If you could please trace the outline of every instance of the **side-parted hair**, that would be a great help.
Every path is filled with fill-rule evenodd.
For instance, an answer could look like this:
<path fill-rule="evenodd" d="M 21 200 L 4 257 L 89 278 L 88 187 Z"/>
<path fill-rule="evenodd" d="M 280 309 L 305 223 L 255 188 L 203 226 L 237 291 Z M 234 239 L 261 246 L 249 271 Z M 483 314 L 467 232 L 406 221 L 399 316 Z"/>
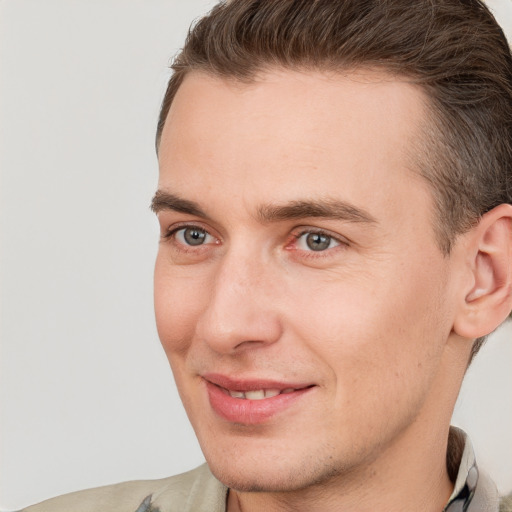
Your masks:
<path fill-rule="evenodd" d="M 220 3 L 191 27 L 184 46 L 172 62 L 173 73 L 163 100 L 156 135 L 157 152 L 168 111 L 177 91 L 188 72 L 199 71 L 220 78 L 248 83 L 256 80 L 258 74 L 276 68 L 303 71 L 348 72 L 362 68 L 379 70 L 418 85 L 425 91 L 429 102 L 421 140 L 415 141 L 411 152 L 418 171 L 431 186 L 435 209 L 433 222 L 439 248 L 448 256 L 455 238 L 475 225 L 483 214 L 502 203 L 512 203 L 512 56 L 504 34 L 487 7 L 479 0 L 233 0 Z M 483 342 L 482 337 L 473 346 L 472 358 Z"/>

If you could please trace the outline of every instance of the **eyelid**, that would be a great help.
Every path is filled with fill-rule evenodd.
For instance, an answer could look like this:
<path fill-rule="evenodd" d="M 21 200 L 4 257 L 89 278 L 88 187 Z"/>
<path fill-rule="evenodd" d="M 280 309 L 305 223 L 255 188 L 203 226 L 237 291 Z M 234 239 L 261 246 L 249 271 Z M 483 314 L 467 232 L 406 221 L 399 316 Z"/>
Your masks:
<path fill-rule="evenodd" d="M 167 238 L 171 236 L 180 230 L 188 228 L 195 228 L 204 231 L 209 234 L 212 234 L 210 229 L 203 226 L 201 222 L 182 221 L 184 222 L 178 222 L 174 223 L 164 228 L 162 236 L 163 238 Z"/>
<path fill-rule="evenodd" d="M 304 235 L 311 234 L 319 234 L 324 235 L 336 241 L 341 244 L 350 245 L 351 242 L 345 237 L 339 234 L 323 228 L 309 227 L 298 227 L 293 235 L 294 239 L 298 239 Z"/>

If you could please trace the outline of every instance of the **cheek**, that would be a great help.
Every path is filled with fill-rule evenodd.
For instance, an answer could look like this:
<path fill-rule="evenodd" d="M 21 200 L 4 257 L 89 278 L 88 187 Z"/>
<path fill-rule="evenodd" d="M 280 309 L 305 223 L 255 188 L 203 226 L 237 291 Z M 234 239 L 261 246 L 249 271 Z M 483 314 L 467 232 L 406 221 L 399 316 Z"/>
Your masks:
<path fill-rule="evenodd" d="M 204 302 L 207 296 L 207 291 L 204 283 L 199 283 L 189 275 L 180 275 L 173 266 L 168 265 L 163 257 L 159 255 L 156 260 L 154 279 L 154 297 L 156 324 L 160 340 L 168 356 L 174 353 L 182 353 L 187 350 L 194 333 L 195 326 Z"/>
<path fill-rule="evenodd" d="M 395 388 L 414 380 L 419 370 L 432 373 L 442 351 L 444 338 L 449 334 L 449 324 L 445 306 L 445 281 L 441 274 L 434 278 L 417 268 L 396 265 L 387 267 L 381 276 L 361 271 L 338 281 L 323 282 L 314 287 L 310 281 L 307 290 L 295 290 L 292 317 L 287 322 L 308 347 L 334 371 L 340 388 L 350 388 L 365 393 L 374 392 L 380 386 Z"/>

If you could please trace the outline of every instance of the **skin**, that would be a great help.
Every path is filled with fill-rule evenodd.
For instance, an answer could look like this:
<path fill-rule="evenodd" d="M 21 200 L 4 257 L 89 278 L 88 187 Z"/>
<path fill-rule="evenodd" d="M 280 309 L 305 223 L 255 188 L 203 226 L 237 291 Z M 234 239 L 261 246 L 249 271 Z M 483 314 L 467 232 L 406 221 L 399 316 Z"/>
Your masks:
<path fill-rule="evenodd" d="M 453 330 L 454 322 L 474 281 L 468 269 L 469 235 L 459 237 L 449 257 L 444 256 L 435 241 L 431 191 L 415 170 L 409 154 L 413 139 L 419 136 L 426 100 L 420 88 L 372 71 L 337 75 L 268 70 L 252 84 L 240 84 L 191 72 L 178 91 L 164 128 L 160 150 L 159 192 L 173 195 L 172 200 L 155 203 L 162 234 L 155 270 L 155 302 L 157 327 L 185 407 L 212 472 L 230 488 L 228 510 L 442 511 L 453 488 L 444 466 L 450 418 L 472 344 Z M 265 379 L 310 383 L 314 386 L 289 407 L 260 424 L 237 424 L 220 417 L 211 407 L 203 376 L 212 372 L 243 379 Z M 335 218 L 295 208 L 292 218 L 275 215 L 276 207 L 293 204 L 331 205 L 344 200 L 367 219 L 344 215 Z M 329 235 L 327 249 L 314 252 L 307 244 L 308 232 Z M 184 236 L 187 225 L 206 231 L 203 245 L 190 246 Z"/>

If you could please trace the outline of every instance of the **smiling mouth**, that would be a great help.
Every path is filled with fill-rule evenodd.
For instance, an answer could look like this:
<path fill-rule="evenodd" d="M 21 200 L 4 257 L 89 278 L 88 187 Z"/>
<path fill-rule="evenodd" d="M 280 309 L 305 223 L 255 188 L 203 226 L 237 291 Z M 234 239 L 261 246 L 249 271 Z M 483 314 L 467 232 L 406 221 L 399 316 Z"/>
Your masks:
<path fill-rule="evenodd" d="M 317 385 L 308 383 L 279 382 L 274 380 L 258 379 L 238 379 L 216 374 L 208 374 L 202 376 L 206 385 L 207 396 L 214 412 L 222 418 L 232 423 L 247 425 L 254 425 L 264 423 L 289 408 L 312 390 Z"/>

